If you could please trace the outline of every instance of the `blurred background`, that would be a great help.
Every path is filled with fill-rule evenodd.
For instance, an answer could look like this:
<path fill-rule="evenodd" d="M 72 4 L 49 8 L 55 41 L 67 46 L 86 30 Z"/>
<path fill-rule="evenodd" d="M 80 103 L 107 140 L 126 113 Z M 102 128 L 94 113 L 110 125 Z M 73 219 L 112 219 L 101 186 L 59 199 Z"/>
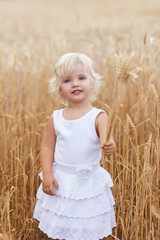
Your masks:
<path fill-rule="evenodd" d="M 160 0 L 155 0 L 58 0 L 0 0 L 0 7 L 0 150 L 0 240 L 48 239 L 46 235 L 40 232 L 37 227 L 37 222 L 32 218 L 34 206 L 36 201 L 36 193 L 40 182 L 38 174 L 40 170 L 40 150 L 48 120 L 54 109 L 61 107 L 54 96 L 48 94 L 48 81 L 54 74 L 54 66 L 58 58 L 66 52 L 82 52 L 88 55 L 95 62 L 95 68 L 103 77 L 104 85 L 97 101 L 93 103 L 96 107 L 103 108 L 108 114 L 116 102 L 118 90 L 122 88 L 127 75 L 128 82 L 119 103 L 113 134 L 117 147 L 116 153 L 105 161 L 104 167 L 109 171 L 114 181 L 113 195 L 116 201 L 115 212 L 116 210 L 117 225 L 109 239 L 129 240 L 160 239 L 160 215 L 159 211 L 160 197 L 160 144 L 159 140 L 160 128 L 159 118 L 160 114 L 160 70 L 159 66 L 160 60 Z"/>

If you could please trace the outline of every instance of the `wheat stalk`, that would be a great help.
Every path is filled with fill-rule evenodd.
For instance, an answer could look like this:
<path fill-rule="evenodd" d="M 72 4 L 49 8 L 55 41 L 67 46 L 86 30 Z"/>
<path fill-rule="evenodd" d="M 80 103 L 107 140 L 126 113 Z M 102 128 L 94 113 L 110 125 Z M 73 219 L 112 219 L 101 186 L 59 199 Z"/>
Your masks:
<path fill-rule="evenodd" d="M 158 94 L 154 85 L 152 83 L 151 85 L 151 89 L 150 87 L 151 92 L 154 97 L 154 99 L 156 103 L 158 112 L 160 112 L 160 102 Z"/>
<path fill-rule="evenodd" d="M 118 88 L 118 92 L 116 96 L 114 96 L 113 103 L 113 105 L 111 113 L 110 112 L 108 121 L 107 125 L 106 136 L 106 141 L 109 141 L 110 137 L 111 139 L 111 134 L 112 134 L 115 122 L 116 115 L 120 104 L 123 104 L 123 101 L 126 93 L 127 87 L 128 82 L 130 78 L 138 78 L 138 74 L 142 71 L 140 67 L 138 67 L 134 69 L 132 69 L 131 64 L 131 60 L 135 54 L 133 51 L 129 57 L 124 57 L 121 52 L 118 56 L 115 52 L 114 58 L 115 56 L 115 80 L 119 83 L 118 86 L 122 86 Z"/>
<path fill-rule="evenodd" d="M 151 208 L 151 211 L 156 217 L 157 218 L 160 220 L 160 213 L 153 205 Z"/>

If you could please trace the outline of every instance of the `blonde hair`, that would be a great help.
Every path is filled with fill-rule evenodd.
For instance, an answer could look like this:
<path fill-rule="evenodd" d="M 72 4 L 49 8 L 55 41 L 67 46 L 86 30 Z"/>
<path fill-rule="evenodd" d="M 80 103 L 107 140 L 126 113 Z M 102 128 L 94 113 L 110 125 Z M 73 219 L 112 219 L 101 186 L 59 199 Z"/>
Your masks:
<path fill-rule="evenodd" d="M 101 78 L 102 78 L 99 74 L 95 73 L 92 60 L 87 56 L 85 54 L 79 53 L 69 53 L 62 55 L 57 62 L 55 66 L 55 77 L 51 78 L 49 81 L 49 89 L 50 93 L 55 93 L 58 99 L 61 103 L 66 104 L 66 99 L 61 95 L 59 91 L 61 83 L 64 78 L 72 73 L 76 65 L 79 63 L 83 66 L 85 71 L 91 76 L 91 83 L 92 83 L 94 87 L 92 89 L 91 93 L 89 97 L 89 100 L 92 102 L 96 100 L 98 93 L 99 95 L 101 84 L 102 86 Z"/>

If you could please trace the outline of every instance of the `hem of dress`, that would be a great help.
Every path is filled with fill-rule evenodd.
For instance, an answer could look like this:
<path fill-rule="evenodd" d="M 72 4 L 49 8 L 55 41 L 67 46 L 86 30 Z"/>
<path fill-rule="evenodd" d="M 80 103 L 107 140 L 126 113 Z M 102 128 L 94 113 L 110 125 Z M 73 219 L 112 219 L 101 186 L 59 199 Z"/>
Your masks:
<path fill-rule="evenodd" d="M 50 238 L 62 240 L 73 240 L 73 238 L 67 238 L 69 237 L 65 238 L 63 236 L 63 238 L 58 235 L 54 235 L 54 236 L 50 234 L 48 234 L 46 230 L 40 226 L 38 224 L 38 228 L 45 234 Z M 107 237 L 111 235 L 112 235 L 112 230 L 116 227 L 118 226 L 115 224 L 114 223 L 110 232 L 102 235 L 97 238 L 91 239 L 94 240 L 102 240 L 102 239 Z M 35 216 L 34 219 L 37 219 L 35 220 L 39 221 Z"/>

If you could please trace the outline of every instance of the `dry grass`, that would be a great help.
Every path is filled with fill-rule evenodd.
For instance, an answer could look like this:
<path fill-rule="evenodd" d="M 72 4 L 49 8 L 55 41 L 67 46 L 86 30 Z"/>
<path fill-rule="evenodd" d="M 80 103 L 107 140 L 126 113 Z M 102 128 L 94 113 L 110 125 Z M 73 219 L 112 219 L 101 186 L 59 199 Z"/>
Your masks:
<path fill-rule="evenodd" d="M 111 108 L 113 109 L 115 122 L 113 130 L 113 134 L 117 147 L 116 153 L 104 162 L 104 166 L 110 173 L 114 181 L 113 193 L 116 201 L 115 207 L 117 222 L 117 227 L 109 239 L 134 240 L 160 240 L 160 187 L 160 82 L 159 78 L 160 74 L 159 64 L 160 60 L 160 43 L 159 20 L 160 6 L 159 1 L 134 1 L 134 3 L 124 0 L 104 1 L 106 0 L 81 1 L 61 1 L 27 1 L 0 1 L 0 19 L 1 23 L 0 30 L 0 180 L 0 239 L 25 240 L 47 239 L 47 237 L 38 230 L 36 221 L 32 217 L 39 181 L 40 161 L 39 157 L 40 149 L 48 119 L 53 110 L 61 106 L 48 94 L 47 85 L 48 79 L 52 76 L 55 62 L 60 55 L 66 52 L 77 51 L 87 53 L 96 63 L 96 70 L 104 76 L 104 84 L 98 100 L 94 105 L 105 109 L 109 113 Z M 117 75 L 127 66 L 129 79 L 123 91 L 122 82 L 127 80 L 123 74 Z M 114 53 L 120 54 L 119 63 L 123 66 L 116 71 Z M 136 52 L 128 62 L 131 52 Z M 118 110 L 112 107 L 118 104 Z M 121 64 L 129 62 L 129 66 Z"/>

